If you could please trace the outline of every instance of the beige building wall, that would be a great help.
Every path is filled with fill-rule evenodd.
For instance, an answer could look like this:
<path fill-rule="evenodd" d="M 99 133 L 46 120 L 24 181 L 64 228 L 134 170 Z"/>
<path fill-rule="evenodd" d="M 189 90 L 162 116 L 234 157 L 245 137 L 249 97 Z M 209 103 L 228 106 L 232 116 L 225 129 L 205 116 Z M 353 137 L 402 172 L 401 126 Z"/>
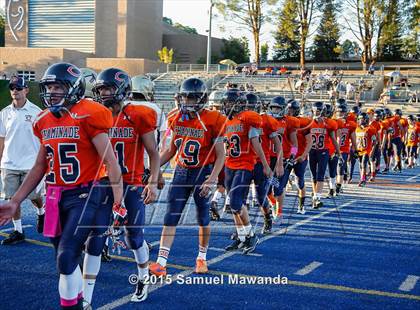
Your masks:
<path fill-rule="evenodd" d="M 204 58 L 206 61 L 207 53 L 207 36 L 186 33 L 182 34 L 163 34 L 163 41 L 162 45 L 174 49 L 174 55 L 176 63 L 196 63 L 200 58 Z M 216 38 L 212 38 L 212 55 L 221 55 L 221 49 L 223 46 L 223 40 Z"/>
<path fill-rule="evenodd" d="M 96 0 L 95 9 L 95 55 L 98 57 L 117 57 L 117 44 L 118 6 L 118 2 L 113 0 Z"/>
<path fill-rule="evenodd" d="M 146 59 L 138 59 L 130 58 L 132 59 L 112 58 L 86 58 L 86 67 L 90 68 L 98 72 L 99 72 L 106 68 L 113 67 L 121 69 L 127 72 L 131 76 L 133 76 L 153 72 L 166 72 L 166 65 L 159 62 Z"/>
<path fill-rule="evenodd" d="M 0 71 L 9 77 L 19 71 L 34 71 L 35 73 L 36 80 L 39 80 L 43 75 L 46 69 L 51 65 L 57 62 L 69 62 L 81 67 L 86 67 L 86 57 L 90 55 L 88 54 L 76 51 L 57 48 L 22 48 L 4 47 L 0 49 Z"/>
<path fill-rule="evenodd" d="M 28 16 L 28 0 L 12 1 L 14 0 L 6 0 L 2 1 L 5 5 L 6 24 L 5 25 L 5 46 L 16 47 L 27 47 L 28 25 L 27 27 L 28 21 L 27 14 Z"/>

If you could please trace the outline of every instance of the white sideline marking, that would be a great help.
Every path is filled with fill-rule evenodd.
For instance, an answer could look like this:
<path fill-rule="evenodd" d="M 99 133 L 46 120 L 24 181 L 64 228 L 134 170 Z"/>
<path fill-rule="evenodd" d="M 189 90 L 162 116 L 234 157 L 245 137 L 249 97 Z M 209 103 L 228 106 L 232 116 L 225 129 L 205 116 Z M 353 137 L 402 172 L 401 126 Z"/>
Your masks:
<path fill-rule="evenodd" d="M 353 204 L 357 199 L 349 201 L 336 208 L 331 208 L 323 212 L 317 214 L 304 220 L 298 222 L 288 227 L 283 228 L 276 231 L 271 234 L 259 239 L 259 244 L 263 243 L 264 241 L 269 240 L 303 225 L 330 213 L 336 212 L 336 211 Z M 132 294 L 129 294 L 113 301 L 97 309 L 102 310 L 114 309 L 130 302 Z M 231 256 L 235 255 L 235 252 L 227 252 L 211 259 L 207 263 L 207 265 L 210 266 L 219 262 Z M 185 277 L 190 275 L 194 273 L 194 269 L 188 270 L 173 275 L 173 279 L 177 279 L 178 275 L 181 275 Z M 167 285 L 168 284 L 151 285 L 148 291 L 150 293 Z"/>
<path fill-rule="evenodd" d="M 221 248 L 209 247 L 208 250 L 212 250 L 218 252 L 226 252 L 226 250 Z M 262 254 L 254 253 L 250 253 L 245 255 L 247 255 L 248 256 L 261 257 L 264 255 Z M 233 252 L 237 254 L 243 255 L 242 252 L 237 251 Z"/>
<path fill-rule="evenodd" d="M 13 231 L 15 230 L 13 226 L 12 228 L 9 228 L 0 230 L 0 232 L 6 232 Z M 34 225 L 23 225 L 22 228 L 26 228 L 31 227 Z"/>
<path fill-rule="evenodd" d="M 409 275 L 408 275 L 406 279 L 404 281 L 399 287 L 399 290 L 407 292 L 411 291 L 415 286 L 417 282 L 420 278 L 419 276 Z"/>
<path fill-rule="evenodd" d="M 406 179 L 406 181 L 411 181 L 415 179 L 420 176 L 420 174 L 416 175 Z"/>
<path fill-rule="evenodd" d="M 316 268 L 320 267 L 323 263 L 315 261 L 313 262 L 301 269 L 295 272 L 295 275 L 298 275 L 303 276 L 308 274 L 315 270 Z"/>

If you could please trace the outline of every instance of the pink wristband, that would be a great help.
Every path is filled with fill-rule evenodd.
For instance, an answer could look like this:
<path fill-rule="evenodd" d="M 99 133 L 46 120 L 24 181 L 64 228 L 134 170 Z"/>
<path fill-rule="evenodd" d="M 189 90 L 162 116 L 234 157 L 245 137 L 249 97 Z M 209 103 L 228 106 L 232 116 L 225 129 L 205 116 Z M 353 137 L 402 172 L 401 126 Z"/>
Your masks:
<path fill-rule="evenodd" d="M 296 155 L 298 151 L 298 148 L 296 147 L 291 147 L 291 153 L 293 156 L 297 156 Z"/>

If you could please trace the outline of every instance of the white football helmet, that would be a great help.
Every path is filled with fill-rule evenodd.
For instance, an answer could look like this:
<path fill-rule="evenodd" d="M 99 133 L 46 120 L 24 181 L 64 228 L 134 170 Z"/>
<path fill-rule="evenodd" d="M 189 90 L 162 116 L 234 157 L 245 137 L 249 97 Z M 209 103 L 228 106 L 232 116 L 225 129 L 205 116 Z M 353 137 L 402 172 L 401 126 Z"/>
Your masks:
<path fill-rule="evenodd" d="M 93 94 L 92 89 L 95 85 L 96 81 L 97 74 L 94 70 L 87 68 L 81 68 L 81 71 L 85 80 L 86 87 L 85 90 L 84 96 L 87 98 L 93 98 Z"/>
<path fill-rule="evenodd" d="M 154 87 L 154 83 L 148 77 L 140 75 L 132 77 L 132 93 L 138 93 L 143 95 L 147 101 L 153 101 Z"/>

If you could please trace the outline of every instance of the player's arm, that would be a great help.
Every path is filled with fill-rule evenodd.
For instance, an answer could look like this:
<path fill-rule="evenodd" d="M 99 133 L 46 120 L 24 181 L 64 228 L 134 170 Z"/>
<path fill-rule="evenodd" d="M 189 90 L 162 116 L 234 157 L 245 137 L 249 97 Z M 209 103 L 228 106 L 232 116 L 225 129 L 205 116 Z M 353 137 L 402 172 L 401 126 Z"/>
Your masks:
<path fill-rule="evenodd" d="M 4 147 L 4 145 L 5 137 L 0 137 L 0 163 L 2 158 Z"/>
<path fill-rule="evenodd" d="M 163 146 L 163 150 L 160 154 L 160 166 L 162 166 L 166 164 L 172 157 L 174 157 L 177 151 L 177 149 L 174 142 L 175 135 L 173 134 L 168 148 L 164 148 L 166 146 Z"/>
<path fill-rule="evenodd" d="M 110 183 L 113 193 L 114 203 L 121 204 L 123 197 L 123 187 L 121 170 L 114 153 L 110 142 L 107 133 L 100 133 L 91 139 L 98 153 L 103 159 L 104 163 L 106 166 Z"/>
<path fill-rule="evenodd" d="M 282 143 L 281 143 L 279 138 L 277 134 L 276 136 L 271 138 L 271 142 L 273 143 L 277 154 L 277 158 L 276 162 L 275 171 L 276 176 L 280 177 L 281 176 L 284 174 L 283 157 L 283 152 Z"/>
<path fill-rule="evenodd" d="M 144 146 L 149 157 L 150 167 L 150 173 L 151 171 L 150 179 L 148 183 L 145 187 L 143 193 L 144 199 L 144 203 L 148 204 L 156 200 L 157 196 L 157 185 L 160 169 L 160 159 L 159 154 L 157 150 L 155 137 L 154 132 L 154 130 L 142 135 L 141 138 Z"/>
<path fill-rule="evenodd" d="M 305 159 L 308 155 L 312 147 L 312 137 L 309 131 L 308 134 L 305 135 L 305 148 L 302 154 L 302 155 L 297 158 L 297 161 L 300 162 L 304 161 Z"/>
<path fill-rule="evenodd" d="M 217 178 L 224 166 L 225 158 L 225 146 L 223 141 L 223 137 L 221 137 L 214 145 L 216 159 L 211 173 L 210 175 L 202 185 L 200 188 L 201 190 L 199 194 L 202 198 L 208 195 L 211 190 L 213 186 L 217 184 Z"/>
<path fill-rule="evenodd" d="M 264 173 L 267 177 L 271 177 L 272 173 L 272 172 L 266 159 L 261 144 L 259 137 L 259 130 L 255 128 L 251 128 L 249 133 L 249 137 L 253 148 L 256 154 L 260 159 L 263 165 Z"/>
<path fill-rule="evenodd" d="M 328 131 L 330 132 L 328 133 L 332 140 L 332 142 L 334 146 L 336 154 L 340 154 L 340 148 L 338 143 L 336 137 L 335 131 L 331 130 L 332 131 Z"/>
<path fill-rule="evenodd" d="M 14 215 L 18 207 L 22 202 L 36 187 L 41 181 L 47 169 L 47 155 L 45 147 L 41 146 L 38 152 L 38 154 L 34 165 L 25 178 L 23 182 L 17 191 L 13 196 L 10 201 L 0 206 L 0 226 L 8 223 Z"/>

